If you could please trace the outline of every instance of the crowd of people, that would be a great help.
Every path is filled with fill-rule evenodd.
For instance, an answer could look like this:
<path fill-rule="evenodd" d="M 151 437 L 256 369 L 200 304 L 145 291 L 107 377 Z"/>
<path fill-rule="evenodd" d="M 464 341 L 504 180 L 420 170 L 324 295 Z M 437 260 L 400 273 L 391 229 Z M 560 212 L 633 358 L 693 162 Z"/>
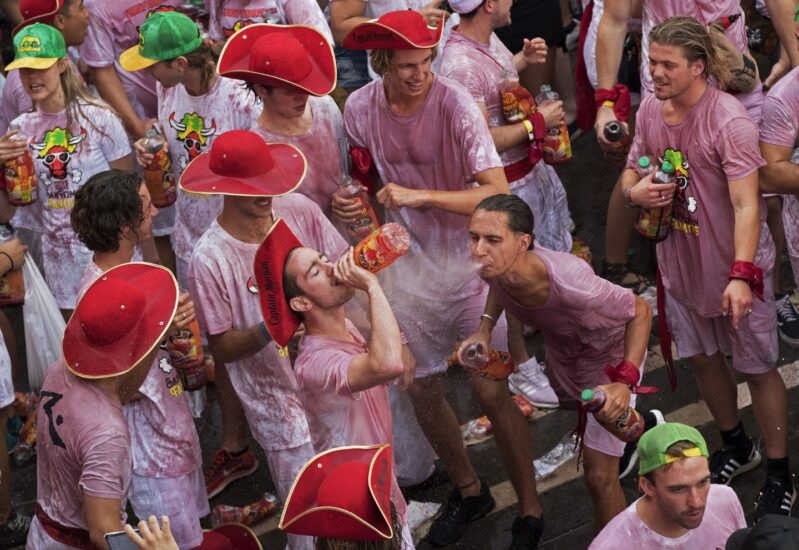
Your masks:
<path fill-rule="evenodd" d="M 145 549 L 261 548 L 255 534 L 239 522 L 202 530 L 211 499 L 241 478 L 268 475 L 275 488 L 288 548 L 415 548 L 402 486 L 416 485 L 444 472 L 453 488 L 424 538 L 432 547 L 457 546 L 469 526 L 496 508 L 490 487 L 469 457 L 444 374 L 454 361 L 466 369 L 472 395 L 491 422 L 493 438 L 518 502 L 509 549 L 538 549 L 546 523 L 536 484 L 528 422 L 508 386 L 535 407 L 574 409 L 582 474 L 593 509 L 594 548 L 752 548 L 778 533 L 797 544 L 799 529 L 790 517 L 797 495 L 789 463 L 787 388 L 777 369 L 779 339 L 799 348 L 799 313 L 778 279 L 784 247 L 799 282 L 799 46 L 799 11 L 796 0 L 770 0 L 756 4 L 780 40 L 767 74 L 761 74 L 750 49 L 744 8 L 735 0 L 433 0 L 22 0 L 0 3 L 12 22 L 13 61 L 6 65 L 0 113 L 0 162 L 5 163 L 0 219 L 16 236 L 0 243 L 0 274 L 36 264 L 66 324 L 58 360 L 46 370 L 36 417 L 37 500 L 33 517 L 11 510 L 11 471 L 4 437 L 0 443 L 0 547 L 110 549 L 121 537 Z M 657 246 L 657 318 L 662 355 L 673 375 L 672 343 L 689 365 L 723 443 L 713 451 L 694 427 L 668 422 L 658 410 L 635 412 L 637 394 L 654 391 L 643 378 L 654 315 L 643 296 L 650 282 L 627 266 L 627 250 L 635 227 Z M 578 255 L 567 195 L 556 168 L 572 155 L 568 139 L 593 126 L 599 145 L 620 173 L 607 208 L 606 256 L 598 271 Z M 202 379 L 211 374 L 221 415 L 221 445 L 204 465 L 195 420 L 206 406 Z M 408 251 L 379 274 L 369 261 L 380 262 L 378 218 L 407 235 Z M 0 426 L 5 427 L 15 398 L 10 333 L 0 339 Z M 756 502 L 742 502 L 728 484 L 764 461 L 766 476 Z M 748 386 L 762 446 L 745 430 L 739 416 L 736 372 Z M 619 479 L 636 468 L 641 498 L 628 505 Z M 527 350 L 525 336 L 532 330 L 542 335 L 547 359 L 541 364 Z M 268 462 L 261 466 L 249 444 L 251 435 Z M 136 533 L 127 522 L 126 509 L 142 520 Z M 276 505 L 264 498 L 249 509 L 272 510 Z M 490 361 L 516 366 L 497 376 Z M 569 45 L 577 48 L 576 72 L 570 69 Z M 752 509 L 755 525 L 747 528 L 743 509 Z"/>

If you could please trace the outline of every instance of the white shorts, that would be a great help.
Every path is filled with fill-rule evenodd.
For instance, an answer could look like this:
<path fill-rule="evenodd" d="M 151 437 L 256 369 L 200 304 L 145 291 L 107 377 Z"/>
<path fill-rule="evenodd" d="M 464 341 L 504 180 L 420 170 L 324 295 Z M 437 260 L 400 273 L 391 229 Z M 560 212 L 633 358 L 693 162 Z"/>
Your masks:
<path fill-rule="evenodd" d="M 129 495 L 129 499 L 134 511 L 141 521 L 153 515 L 159 518 L 163 515 L 169 516 L 172 534 L 181 550 L 194 548 L 202 544 L 203 534 L 199 518 L 206 516 L 210 511 L 202 466 L 196 470 L 184 476 L 173 478 L 155 478 L 133 475 Z"/>
<path fill-rule="evenodd" d="M 623 455 L 626 443 L 618 438 L 606 429 L 598 422 L 593 414 L 587 413 L 587 420 L 586 429 L 583 438 L 583 445 L 586 447 L 609 456 L 620 457 Z M 630 406 L 634 408 L 636 403 L 636 395 L 631 396 Z"/>

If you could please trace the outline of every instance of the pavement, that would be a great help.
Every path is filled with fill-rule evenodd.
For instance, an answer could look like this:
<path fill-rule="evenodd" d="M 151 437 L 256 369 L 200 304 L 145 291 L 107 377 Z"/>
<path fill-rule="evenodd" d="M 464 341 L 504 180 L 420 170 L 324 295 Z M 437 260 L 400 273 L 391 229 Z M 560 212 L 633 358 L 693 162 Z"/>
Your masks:
<path fill-rule="evenodd" d="M 604 253 L 605 221 L 608 198 L 619 171 L 604 160 L 591 131 L 573 141 L 574 160 L 558 170 L 566 188 L 577 235 L 592 248 L 595 267 L 600 266 Z M 549 550 L 570 550 L 586 548 L 592 539 L 592 505 L 580 473 L 572 459 L 538 484 L 544 512 L 545 526 L 542 548 Z M 638 409 L 658 408 L 671 420 L 696 425 L 706 438 L 712 451 L 720 446 L 720 437 L 698 392 L 690 368 L 682 361 L 677 361 L 678 386 L 675 392 L 670 391 L 656 335 L 652 332 L 645 384 L 661 387 L 658 393 L 639 396 Z M 497 508 L 486 517 L 471 524 L 462 540 L 450 547 L 467 550 L 506 549 L 510 542 L 510 527 L 515 515 L 516 499 L 493 441 L 488 441 L 469 447 L 468 451 L 478 473 L 489 484 L 497 502 Z M 518 434 L 529 439 L 537 459 L 553 448 L 576 424 L 576 415 L 573 411 L 558 410 L 545 414 L 535 414 L 528 434 Z M 789 450 L 794 472 L 799 464 L 797 437 L 799 422 L 799 354 L 781 343 L 779 364 L 789 389 Z M 222 503 L 242 506 L 258 499 L 266 491 L 274 490 L 263 455 L 257 445 L 251 442 L 262 466 L 255 474 L 232 485 L 211 501 L 211 506 Z M 220 415 L 213 387 L 208 387 L 208 406 L 197 425 L 206 464 L 221 442 Z M 464 372 L 453 370 L 445 377 L 448 395 L 462 423 L 484 414 L 469 394 Z M 13 468 L 13 501 L 17 510 L 31 513 L 35 498 L 35 462 Z M 761 467 L 735 479 L 732 484 L 748 515 L 765 478 L 765 467 Z M 631 266 L 652 274 L 653 248 L 635 235 L 631 244 Z M 285 536 L 276 530 L 277 518 L 273 517 L 255 527 L 265 549 L 285 548 Z M 427 502 L 444 502 L 451 488 L 447 482 L 433 488 L 408 492 L 409 499 Z M 739 405 L 743 422 L 750 434 L 758 434 L 745 384 L 739 386 Z M 17 332 L 21 356 L 24 361 L 24 340 L 21 335 L 21 308 L 8 308 L 7 313 Z M 630 474 L 622 483 L 628 502 L 638 497 L 636 477 Z M 540 338 L 529 337 L 528 348 L 542 360 L 546 357 Z M 784 259 L 783 290 L 791 290 L 793 279 Z M 24 376 L 19 373 L 17 386 L 24 387 Z M 417 548 L 427 549 L 431 546 L 422 540 Z M 426 532 L 423 524 L 418 534 Z"/>

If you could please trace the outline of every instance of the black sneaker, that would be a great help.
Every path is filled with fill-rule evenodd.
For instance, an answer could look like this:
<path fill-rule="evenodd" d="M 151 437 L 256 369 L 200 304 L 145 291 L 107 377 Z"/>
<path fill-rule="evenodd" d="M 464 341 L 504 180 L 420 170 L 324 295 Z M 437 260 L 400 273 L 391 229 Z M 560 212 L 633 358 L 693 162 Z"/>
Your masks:
<path fill-rule="evenodd" d="M 637 441 L 625 444 L 624 454 L 620 457 L 619 466 L 619 479 L 622 479 L 632 472 L 638 460 Z M 641 413 L 645 418 L 647 426 L 647 431 L 657 425 L 665 423 L 666 421 L 661 411 L 656 409 L 652 409 L 649 411 Z"/>
<path fill-rule="evenodd" d="M 776 301 L 777 324 L 780 337 L 784 342 L 793 347 L 799 347 L 799 312 L 790 300 L 788 294 L 782 298 Z"/>
<path fill-rule="evenodd" d="M 4 524 L 0 525 L 0 548 L 12 548 L 18 546 L 24 545 L 26 541 L 32 518 L 12 512 L 8 521 Z"/>
<path fill-rule="evenodd" d="M 538 548 L 539 542 L 543 532 L 543 518 L 538 518 L 531 516 L 522 517 L 518 516 L 514 520 L 511 530 L 512 534 L 512 540 L 508 550 L 534 550 Z"/>
<path fill-rule="evenodd" d="M 428 536 L 428 540 L 432 545 L 437 547 L 449 545 L 460 539 L 465 532 L 467 523 L 485 517 L 495 506 L 495 501 L 491 494 L 488 485 L 480 478 L 481 488 L 479 495 L 468 497 L 462 497 L 459 490 L 455 488 L 441 511 L 432 524 Z"/>
<path fill-rule="evenodd" d="M 767 480 L 756 501 L 755 506 L 755 521 L 759 521 L 765 514 L 776 514 L 790 517 L 792 508 L 797 498 L 797 492 L 792 477 L 788 480 Z"/>
<path fill-rule="evenodd" d="M 746 458 L 743 459 L 735 454 L 731 448 L 725 447 L 715 452 L 711 455 L 709 463 L 712 483 L 728 485 L 737 476 L 753 469 L 759 465 L 762 459 L 757 447 L 750 437 L 751 450 Z"/>

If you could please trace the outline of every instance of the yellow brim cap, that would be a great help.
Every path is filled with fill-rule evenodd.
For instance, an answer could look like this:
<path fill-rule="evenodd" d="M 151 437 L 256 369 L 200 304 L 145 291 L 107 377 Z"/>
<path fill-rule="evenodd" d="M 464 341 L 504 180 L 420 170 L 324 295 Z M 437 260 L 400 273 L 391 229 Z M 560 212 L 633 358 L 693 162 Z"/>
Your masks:
<path fill-rule="evenodd" d="M 136 45 L 128 49 L 121 54 L 119 58 L 119 61 L 122 68 L 129 72 L 135 72 L 151 66 L 158 62 L 158 60 L 146 58 L 139 54 L 140 45 Z"/>
<path fill-rule="evenodd" d="M 27 57 L 22 57 L 15 60 L 4 68 L 8 71 L 23 68 L 44 70 L 53 66 L 60 58 L 49 58 Z"/>

